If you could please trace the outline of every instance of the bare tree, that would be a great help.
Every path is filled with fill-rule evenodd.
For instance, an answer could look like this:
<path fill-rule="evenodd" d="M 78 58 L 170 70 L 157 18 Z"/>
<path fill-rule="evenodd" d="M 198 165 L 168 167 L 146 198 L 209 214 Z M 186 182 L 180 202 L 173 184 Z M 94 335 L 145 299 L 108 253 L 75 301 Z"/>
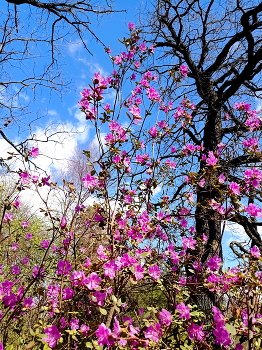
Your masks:
<path fill-rule="evenodd" d="M 261 152 L 246 153 L 237 146 L 237 140 L 248 138 L 249 132 L 246 124 L 246 117 L 232 108 L 235 102 L 243 101 L 254 104 L 261 98 L 262 43 L 261 39 L 262 19 L 262 3 L 258 1 L 247 2 L 240 0 L 225 2 L 214 0 L 205 1 L 195 0 L 158 0 L 151 21 L 150 30 L 153 34 L 152 41 L 160 50 L 160 54 L 151 69 L 159 71 L 166 94 L 171 96 L 186 97 L 196 103 L 196 109 L 192 114 L 192 123 L 188 123 L 183 129 L 183 136 L 191 143 L 204 146 L 204 153 L 208 156 L 209 152 L 217 152 L 219 145 L 223 143 L 232 145 L 232 153 L 224 154 L 215 173 L 210 176 L 204 172 L 205 162 L 200 159 L 194 159 L 194 170 L 205 177 L 206 181 L 203 187 L 197 186 L 197 205 L 195 213 L 196 230 L 199 237 L 204 233 L 208 236 L 205 251 L 202 257 L 204 263 L 210 256 L 217 254 L 222 256 L 222 237 L 223 233 L 221 215 L 208 206 L 209 201 L 213 200 L 221 204 L 227 200 L 214 184 L 214 180 L 222 173 L 226 174 L 229 180 L 240 184 L 243 183 L 243 168 L 261 166 Z M 228 220 L 239 223 L 244 229 L 253 244 L 262 248 L 262 241 L 256 226 L 261 224 L 243 214 L 228 216 Z M 181 85 L 176 76 L 176 72 L 182 64 L 187 65 L 189 69 L 188 80 Z M 246 202 L 262 201 L 260 191 L 254 190 L 247 195 Z M 242 245 L 230 244 L 239 256 L 245 251 Z M 241 204 L 231 200 L 230 205 L 236 207 Z M 261 125 L 257 130 L 257 137 L 261 137 Z M 178 198 L 179 190 L 173 200 Z"/>

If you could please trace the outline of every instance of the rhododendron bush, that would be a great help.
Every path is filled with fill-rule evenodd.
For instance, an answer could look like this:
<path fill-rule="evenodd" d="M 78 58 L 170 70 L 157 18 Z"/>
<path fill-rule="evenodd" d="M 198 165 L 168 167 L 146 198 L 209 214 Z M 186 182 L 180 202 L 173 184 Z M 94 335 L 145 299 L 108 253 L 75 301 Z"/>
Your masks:
<path fill-rule="evenodd" d="M 86 89 L 82 91 L 79 105 L 87 120 L 95 129 L 99 147 L 97 157 L 91 161 L 90 151 L 84 151 L 91 170 L 82 179 L 83 185 L 96 202 L 92 207 L 81 201 L 73 201 L 77 197 L 73 186 L 66 187 L 67 195 L 73 198 L 72 210 L 60 212 L 50 208 L 47 200 L 43 198 L 42 212 L 47 230 L 32 234 L 30 221 L 21 221 L 19 227 L 13 223 L 23 205 L 19 200 L 20 192 L 34 190 L 34 195 L 41 195 L 41 188 L 48 188 L 50 193 L 58 190 L 59 185 L 52 180 L 52 176 L 42 176 L 33 172 L 24 161 L 24 169 L 17 170 L 17 191 L 2 204 L 1 230 L 0 291 L 0 349 L 216 349 L 260 349 L 262 320 L 261 309 L 262 276 L 259 238 L 254 237 L 251 246 L 234 250 L 239 259 L 234 268 L 226 269 L 217 243 L 204 232 L 198 232 L 195 224 L 196 212 L 196 193 L 205 187 L 211 198 L 203 203 L 209 216 L 216 214 L 213 220 L 238 222 L 245 214 L 253 221 L 262 216 L 262 210 L 255 200 L 249 201 L 249 193 L 260 191 L 262 173 L 255 165 L 237 172 L 225 166 L 236 157 L 261 156 L 257 134 L 261 127 L 262 118 L 248 103 L 235 103 L 234 111 L 245 124 L 244 132 L 239 134 L 239 145 L 234 145 L 229 138 L 220 143 L 215 151 L 206 150 L 203 144 L 194 141 L 193 129 L 197 133 L 203 126 L 201 121 L 194 120 L 195 103 L 184 97 L 178 106 L 171 100 L 166 100 L 157 75 L 144 69 L 148 58 L 154 54 L 154 47 L 143 42 L 133 23 L 128 24 L 130 35 L 122 41 L 126 51 L 111 58 L 116 68 L 110 76 L 103 76 L 97 71 Z M 190 72 L 186 65 L 182 65 L 175 71 L 177 82 L 187 78 Z M 38 156 L 39 148 L 33 147 L 25 156 L 27 160 Z M 108 93 L 113 91 L 117 97 L 114 103 L 108 104 Z M 209 303 L 203 306 L 198 297 L 208 297 Z M 231 118 L 226 114 L 224 121 L 229 128 Z"/>

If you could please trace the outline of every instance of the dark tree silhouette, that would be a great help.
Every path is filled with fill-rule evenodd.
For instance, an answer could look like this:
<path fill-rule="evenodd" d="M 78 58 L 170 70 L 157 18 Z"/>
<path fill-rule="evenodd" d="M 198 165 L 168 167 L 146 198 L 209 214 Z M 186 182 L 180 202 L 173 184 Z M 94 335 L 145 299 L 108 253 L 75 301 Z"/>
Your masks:
<path fill-rule="evenodd" d="M 261 38 L 262 22 L 262 3 L 256 1 L 248 2 L 239 0 L 227 2 L 215 0 L 208 1 L 194 0 L 158 0 L 151 21 L 150 30 L 153 36 L 152 42 L 158 47 L 160 52 L 153 67 L 160 75 L 167 95 L 182 97 L 187 97 L 196 103 L 197 107 L 193 114 L 192 124 L 188 123 L 183 132 L 191 143 L 204 146 L 206 155 L 210 152 L 216 152 L 220 143 L 241 144 L 238 140 L 248 138 L 249 132 L 245 123 L 247 117 L 232 108 L 234 103 L 244 101 L 256 105 L 261 97 L 262 42 Z M 213 200 L 219 203 L 226 203 L 222 191 L 216 188 L 213 181 L 222 173 L 227 174 L 229 180 L 239 183 L 243 183 L 243 168 L 261 166 L 262 158 L 260 152 L 248 153 L 241 153 L 239 147 L 235 146 L 230 154 L 224 154 L 220 161 L 216 171 L 211 174 L 204 173 L 206 181 L 203 187 L 197 186 L 197 204 L 195 212 L 196 231 L 199 238 L 204 232 L 208 237 L 205 251 L 201 258 L 203 262 L 215 254 L 222 256 L 222 222 L 220 214 L 208 207 L 208 201 Z M 262 248 L 262 241 L 257 228 L 261 224 L 241 213 L 229 216 L 227 220 L 241 224 L 253 244 Z M 189 69 L 188 80 L 179 86 L 175 73 L 181 64 L 187 65 Z M 259 190 L 254 190 L 249 193 L 246 199 L 247 203 L 261 202 L 261 195 Z M 245 251 L 244 246 L 236 242 L 232 242 L 230 246 L 239 257 Z M 198 158 L 194 169 L 200 174 L 204 171 L 205 162 Z M 240 206 L 239 202 L 231 200 L 231 205 L 235 207 Z M 257 131 L 257 136 L 260 137 L 260 127 Z"/>

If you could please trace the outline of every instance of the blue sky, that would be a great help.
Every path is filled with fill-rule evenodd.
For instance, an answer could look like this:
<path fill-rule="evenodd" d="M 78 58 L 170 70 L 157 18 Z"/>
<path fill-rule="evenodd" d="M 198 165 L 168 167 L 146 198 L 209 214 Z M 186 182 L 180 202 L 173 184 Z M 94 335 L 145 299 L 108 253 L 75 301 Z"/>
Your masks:
<path fill-rule="evenodd" d="M 45 139 L 44 133 L 47 129 L 49 135 L 55 131 L 72 130 L 80 132 L 72 137 L 67 136 L 63 146 L 57 145 L 55 151 L 57 158 L 71 157 L 74 148 L 78 145 L 82 148 L 86 148 L 93 139 L 92 129 L 79 110 L 77 103 L 80 98 L 80 91 L 88 86 L 94 73 L 98 71 L 105 75 L 112 72 L 113 66 L 103 47 L 87 32 L 84 38 L 86 44 L 93 56 L 86 51 L 76 35 L 67 36 L 67 40 L 59 48 L 61 52 L 58 63 L 63 79 L 66 84 L 70 83 L 69 87 L 62 96 L 49 89 L 37 90 L 34 96 L 31 89 L 24 90 L 18 95 L 22 105 L 29 105 L 28 114 L 17 122 L 11 123 L 9 127 L 4 129 L 9 138 L 16 142 L 20 142 L 28 137 L 31 132 L 41 139 Z M 101 17 L 91 16 L 91 28 L 104 44 L 111 47 L 113 51 L 112 55 L 119 53 L 124 47 L 117 41 L 128 33 L 127 24 L 130 21 L 137 23 L 141 6 L 148 4 L 148 1 L 134 0 L 116 0 L 113 7 L 117 10 L 125 10 L 125 12 L 115 13 Z M 8 67 L 8 72 L 16 81 L 26 76 L 33 64 L 38 75 L 43 66 L 48 64 L 51 55 L 46 45 L 39 46 L 39 53 L 31 44 L 31 50 L 37 58 L 24 60 L 19 64 L 18 68 Z M 29 16 L 27 5 L 20 5 L 18 15 L 21 26 L 18 35 L 28 28 L 32 31 L 41 30 L 39 23 Z M 46 157 L 40 157 L 39 161 L 46 171 L 63 167 L 63 162 L 52 161 Z M 39 144 L 40 152 L 52 155 L 54 154 L 54 144 Z M 18 84 L 11 86 L 13 95 L 19 88 Z M 4 1 L 1 9 L 6 13 L 8 4 Z M 5 149 L 5 141 L 0 139 L 1 150 Z M 61 136 L 52 138 L 58 141 L 62 140 Z M 58 129 L 53 125 L 60 124 Z M 13 4 L 8 6 L 13 10 Z M 30 121 L 30 129 L 27 127 Z"/>

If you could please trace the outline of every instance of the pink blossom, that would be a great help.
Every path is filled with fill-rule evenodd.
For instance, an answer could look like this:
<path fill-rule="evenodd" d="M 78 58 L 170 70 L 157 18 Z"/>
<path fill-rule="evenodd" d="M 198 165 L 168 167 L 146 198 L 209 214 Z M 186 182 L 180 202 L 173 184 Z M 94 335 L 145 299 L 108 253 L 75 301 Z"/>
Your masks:
<path fill-rule="evenodd" d="M 196 270 L 201 271 L 202 269 L 202 263 L 199 261 L 194 261 L 193 264 L 193 268 Z"/>
<path fill-rule="evenodd" d="M 189 99 L 183 99 L 181 103 L 182 106 L 189 109 L 194 110 L 196 108 L 194 103 L 191 103 Z"/>
<path fill-rule="evenodd" d="M 109 127 L 111 131 L 115 131 L 118 132 L 121 127 L 116 121 L 112 120 L 109 124 Z"/>
<path fill-rule="evenodd" d="M 61 335 L 56 325 L 52 325 L 52 326 L 45 328 L 45 333 L 47 336 L 47 338 L 43 338 L 43 341 L 47 342 L 49 347 L 52 348 L 54 348 L 56 345 L 58 340 L 60 339 Z"/>
<path fill-rule="evenodd" d="M 12 250 L 16 251 L 19 247 L 20 246 L 16 243 L 13 243 L 11 247 Z"/>
<path fill-rule="evenodd" d="M 183 246 L 185 250 L 190 249 L 194 250 L 195 248 L 195 244 L 198 242 L 192 238 L 194 237 L 185 238 L 187 237 L 182 237 L 182 240 Z"/>
<path fill-rule="evenodd" d="M 162 121 L 157 122 L 157 124 L 160 128 L 164 129 L 168 128 L 168 125 L 166 121 L 164 120 L 160 120 Z"/>
<path fill-rule="evenodd" d="M 190 311 L 190 307 L 187 306 L 182 302 L 176 306 L 176 309 L 179 313 L 179 318 L 185 319 L 189 319 L 191 318 Z"/>
<path fill-rule="evenodd" d="M 78 213 L 84 211 L 84 209 L 87 208 L 83 205 L 79 206 L 78 204 L 75 208 L 75 211 Z"/>
<path fill-rule="evenodd" d="M 135 278 L 136 280 L 143 279 L 144 277 L 144 268 L 139 264 L 137 265 L 135 265 L 135 269 L 134 272 Z"/>
<path fill-rule="evenodd" d="M 121 57 L 117 55 L 115 58 L 114 62 L 116 65 L 120 65 L 122 62 L 122 57 Z"/>
<path fill-rule="evenodd" d="M 148 154 L 144 154 L 142 155 L 137 155 L 136 158 L 136 162 L 140 163 L 141 164 L 145 164 L 149 159 L 150 161 L 150 156 Z"/>
<path fill-rule="evenodd" d="M 44 269 L 39 267 L 40 266 L 34 266 L 32 274 L 34 278 L 42 278 L 44 275 Z"/>
<path fill-rule="evenodd" d="M 149 133 L 153 138 L 157 137 L 158 132 L 156 128 L 157 127 L 151 127 L 149 131 Z"/>
<path fill-rule="evenodd" d="M 114 157 L 113 158 L 113 163 L 120 163 L 121 161 L 121 157 L 122 156 L 118 155 Z"/>
<path fill-rule="evenodd" d="M 92 272 L 85 280 L 85 284 L 89 290 L 96 290 L 99 286 L 100 282 L 101 284 L 102 279 L 94 272 Z"/>
<path fill-rule="evenodd" d="M 245 124 L 248 128 L 250 131 L 259 130 L 261 126 L 261 121 L 260 119 L 256 117 L 251 117 L 251 116 L 246 120 Z"/>
<path fill-rule="evenodd" d="M 147 88 L 151 87 L 150 86 L 150 82 L 146 79 L 142 78 L 140 82 L 141 86 Z"/>
<path fill-rule="evenodd" d="M 40 242 L 41 247 L 45 249 L 47 249 L 50 245 L 50 241 L 48 240 L 44 240 Z"/>
<path fill-rule="evenodd" d="M 29 262 L 29 258 L 27 257 L 23 257 L 21 261 L 23 265 L 24 264 L 27 264 Z"/>
<path fill-rule="evenodd" d="M 79 321 L 81 320 L 77 319 L 71 319 L 70 324 L 71 331 L 72 330 L 77 330 L 79 327 Z"/>
<path fill-rule="evenodd" d="M 215 157 L 212 151 L 209 151 L 208 154 L 208 158 L 206 158 L 206 164 L 210 166 L 213 166 L 217 164 L 218 160 L 219 159 Z"/>
<path fill-rule="evenodd" d="M 224 174 L 220 174 L 218 178 L 219 183 L 223 183 L 222 184 L 224 183 L 226 178 Z"/>
<path fill-rule="evenodd" d="M 67 322 L 65 318 L 63 316 L 60 320 L 60 328 L 62 329 L 66 328 L 67 324 Z"/>
<path fill-rule="evenodd" d="M 11 204 L 16 208 L 19 208 L 17 207 L 21 206 L 21 204 L 18 199 L 18 198 Z"/>
<path fill-rule="evenodd" d="M 214 306 L 213 305 L 212 310 L 214 314 L 214 321 L 218 323 L 219 322 L 224 322 L 224 317 L 220 310 L 216 307 Z"/>
<path fill-rule="evenodd" d="M 98 185 L 98 183 L 97 179 L 89 174 L 86 174 L 86 176 L 82 178 L 83 184 L 84 182 L 84 187 L 86 187 L 90 188 L 94 187 Z"/>
<path fill-rule="evenodd" d="M 147 94 L 148 98 L 152 101 L 154 101 L 158 102 L 160 100 L 160 96 L 156 89 L 152 87 L 151 87 L 147 89 Z"/>
<path fill-rule="evenodd" d="M 132 91 L 132 96 L 135 96 L 139 94 L 142 94 L 143 91 L 141 85 L 140 87 L 139 85 L 135 87 Z"/>
<path fill-rule="evenodd" d="M 125 348 L 126 344 L 127 344 L 127 340 L 122 338 L 120 338 L 118 342 L 118 345 Z"/>
<path fill-rule="evenodd" d="M 72 299 L 72 298 L 74 294 L 74 289 L 73 291 L 70 287 L 66 287 L 68 288 L 63 289 L 62 294 L 63 292 L 63 300 L 67 300 Z"/>
<path fill-rule="evenodd" d="M 105 299 L 106 297 L 106 293 L 103 293 L 99 291 L 95 291 L 94 294 L 95 299 L 96 297 L 96 301 L 99 306 L 103 306 L 104 304 Z"/>
<path fill-rule="evenodd" d="M 104 107 L 105 112 L 106 111 L 110 111 L 111 107 L 110 104 L 106 104 Z"/>
<path fill-rule="evenodd" d="M 240 185 L 239 185 L 235 182 L 231 182 L 229 186 L 230 190 L 230 192 L 234 194 L 235 195 L 240 195 Z"/>
<path fill-rule="evenodd" d="M 33 158 L 37 158 L 35 157 L 39 156 L 39 149 L 34 147 L 32 147 L 31 152 L 30 150 L 29 155 L 33 157 Z"/>
<path fill-rule="evenodd" d="M 121 328 L 118 320 L 117 319 L 116 315 L 114 318 L 113 331 L 113 336 L 117 338 L 118 338 L 121 332 Z"/>
<path fill-rule="evenodd" d="M 114 344 L 114 340 L 110 337 L 112 333 L 110 329 L 106 327 L 106 326 L 103 322 L 98 328 L 95 333 L 98 339 L 98 345 L 103 346 L 101 345 L 106 345 L 111 346 Z"/>
<path fill-rule="evenodd" d="M 72 285 L 75 286 L 81 284 L 82 284 L 83 280 L 86 281 L 86 279 L 85 275 L 83 271 L 73 271 L 70 277 L 71 282 L 72 280 Z"/>
<path fill-rule="evenodd" d="M 149 274 L 154 280 L 158 280 L 159 279 L 161 274 L 161 270 L 159 268 L 157 264 L 154 265 L 149 267 L 148 270 Z"/>
<path fill-rule="evenodd" d="M 205 234 L 202 234 L 202 238 L 204 242 L 207 242 L 208 238 Z"/>
<path fill-rule="evenodd" d="M 161 324 L 168 326 L 172 323 L 172 316 L 170 312 L 164 309 L 163 309 L 159 312 L 158 317 L 159 319 Z"/>
<path fill-rule="evenodd" d="M 26 308 L 30 308 L 34 306 L 35 304 L 35 303 L 32 297 L 28 297 L 30 298 L 25 298 L 23 301 L 23 306 L 21 307 Z"/>
<path fill-rule="evenodd" d="M 7 223 L 12 221 L 14 217 L 15 216 L 11 213 L 6 213 L 8 214 L 5 214 L 3 219 L 3 223 Z"/>
<path fill-rule="evenodd" d="M 154 45 L 150 45 L 150 46 L 149 50 L 153 53 L 155 50 L 155 46 Z"/>
<path fill-rule="evenodd" d="M 108 278 L 113 279 L 115 277 L 115 273 L 117 270 L 117 266 L 114 260 L 109 260 L 111 261 L 107 262 L 103 265 L 104 271 L 104 275 L 110 277 Z"/>
<path fill-rule="evenodd" d="M 129 112 L 136 118 L 141 118 L 140 114 L 141 114 L 140 108 L 134 105 L 133 105 L 129 108 Z"/>
<path fill-rule="evenodd" d="M 191 323 L 191 325 L 187 328 L 188 336 L 191 339 L 196 339 L 202 341 L 204 340 L 205 334 L 203 330 L 203 324 L 200 326 L 196 325 L 195 323 Z"/>
<path fill-rule="evenodd" d="M 145 333 L 145 338 L 151 339 L 155 342 L 158 342 L 162 335 L 162 331 L 161 326 L 159 323 L 154 323 L 154 324 L 147 328 L 144 333 Z"/>
<path fill-rule="evenodd" d="M 181 65 L 179 69 L 180 69 L 180 72 L 183 77 L 187 77 L 188 75 L 188 71 L 189 73 L 188 67 L 185 65 Z"/>
<path fill-rule="evenodd" d="M 21 223 L 21 225 L 24 229 L 25 228 L 29 226 L 29 222 L 25 221 Z"/>
<path fill-rule="evenodd" d="M 100 244 L 97 250 L 97 252 L 99 259 L 103 260 L 107 260 L 108 258 L 106 254 L 104 253 L 105 249 L 106 248 L 101 245 Z"/>
<path fill-rule="evenodd" d="M 20 268 L 16 265 L 14 266 L 13 266 L 12 270 L 12 274 L 17 275 L 21 273 L 21 272 Z"/>
<path fill-rule="evenodd" d="M 17 296 L 13 293 L 9 293 L 7 296 L 7 294 L 3 296 L 2 300 L 3 304 L 7 307 L 13 308 L 16 304 L 16 303 L 18 300 Z"/>
<path fill-rule="evenodd" d="M 175 252 L 173 250 L 170 255 L 170 260 L 171 258 L 172 263 L 177 264 L 179 263 L 180 259 L 179 255 Z"/>
<path fill-rule="evenodd" d="M 68 275 L 70 271 L 72 268 L 72 267 L 68 260 L 60 260 L 57 265 L 58 269 L 57 268 L 56 273 L 57 275 L 61 275 L 63 274 L 64 276 Z"/>
<path fill-rule="evenodd" d="M 139 45 L 139 49 L 141 52 L 145 52 L 147 49 L 146 43 L 142 43 Z"/>
<path fill-rule="evenodd" d="M 45 186 L 51 186 L 50 181 L 49 183 L 50 177 L 49 175 L 48 177 L 43 177 L 42 180 L 43 186 L 47 185 Z"/>
<path fill-rule="evenodd" d="M 93 221 L 96 222 L 100 222 L 104 221 L 105 218 L 99 214 L 97 213 L 96 213 L 93 218 Z"/>
<path fill-rule="evenodd" d="M 198 183 L 200 187 L 203 187 L 205 183 L 205 178 L 203 178 L 198 182 L 200 183 Z"/>
<path fill-rule="evenodd" d="M 112 144 L 116 142 L 116 140 L 112 133 L 108 133 L 105 137 L 106 138 L 104 138 L 107 143 Z"/>
<path fill-rule="evenodd" d="M 187 145 L 183 147 L 184 154 L 188 155 L 192 152 L 194 152 L 196 148 L 195 146 L 191 144 L 187 144 Z"/>
<path fill-rule="evenodd" d="M 262 173 L 259 169 L 255 168 L 251 168 L 253 169 L 247 169 L 244 173 L 244 175 L 245 181 L 248 187 L 251 186 L 259 189 L 260 183 L 262 180 Z"/>
<path fill-rule="evenodd" d="M 167 158 L 166 163 L 170 169 L 175 169 L 177 164 L 173 161 L 172 162 L 169 158 L 168 160 Z"/>
<path fill-rule="evenodd" d="M 87 333 L 90 329 L 90 327 L 84 324 L 82 324 L 79 331 L 85 336 L 87 335 Z"/>
<path fill-rule="evenodd" d="M 215 344 L 219 345 L 223 345 L 225 347 L 230 344 L 231 344 L 230 334 L 227 330 L 223 324 L 223 326 L 218 323 L 216 326 L 216 328 L 213 332 L 214 335 L 216 339 L 215 342 Z"/>
<path fill-rule="evenodd" d="M 236 345 L 236 346 L 234 350 L 241 350 L 245 347 L 239 343 L 237 344 Z"/>
<path fill-rule="evenodd" d="M 248 139 L 243 141 L 242 143 L 245 148 L 249 148 L 254 151 L 257 150 L 258 150 L 258 139 L 256 138 L 250 138 Z"/>
<path fill-rule="evenodd" d="M 131 31 L 135 30 L 135 24 L 131 22 L 129 22 L 128 25 L 129 30 Z"/>
<path fill-rule="evenodd" d="M 253 246 L 250 250 L 252 256 L 256 258 L 260 258 L 261 256 L 259 248 L 255 245 L 256 246 Z"/>
<path fill-rule="evenodd" d="M 24 172 L 20 172 L 19 175 L 20 178 L 22 183 L 24 184 L 28 184 L 30 180 L 31 177 L 29 173 L 25 171 Z"/>
<path fill-rule="evenodd" d="M 141 65 L 142 64 L 138 61 L 135 61 L 134 63 L 134 67 L 137 69 L 139 69 Z"/>
<path fill-rule="evenodd" d="M 207 262 L 206 264 L 208 268 L 212 271 L 214 271 L 218 269 L 219 269 L 222 264 L 222 262 L 221 258 L 217 255 L 214 255 L 216 256 L 210 258 Z"/>
<path fill-rule="evenodd" d="M 83 267 L 86 267 L 87 268 L 91 266 L 92 265 L 91 260 L 90 258 L 86 258 L 86 260 L 84 264 L 83 263 Z"/>
<path fill-rule="evenodd" d="M 248 112 L 250 110 L 251 106 L 250 104 L 243 102 L 239 102 L 241 103 L 235 103 L 233 107 L 235 109 L 236 109 L 240 111 L 244 111 Z"/>
<path fill-rule="evenodd" d="M 262 213 L 261 215 L 262 209 L 256 206 L 252 203 L 250 203 L 245 209 L 246 212 L 251 216 L 253 216 L 262 217 Z"/>

